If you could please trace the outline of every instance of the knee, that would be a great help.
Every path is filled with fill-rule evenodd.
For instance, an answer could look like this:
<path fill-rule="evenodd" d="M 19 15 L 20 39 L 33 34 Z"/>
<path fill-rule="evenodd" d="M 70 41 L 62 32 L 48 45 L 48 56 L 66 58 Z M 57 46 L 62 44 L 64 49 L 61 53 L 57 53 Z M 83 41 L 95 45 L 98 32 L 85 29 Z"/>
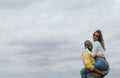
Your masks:
<path fill-rule="evenodd" d="M 85 73 L 83 69 L 79 72 L 82 74 L 84 74 Z"/>

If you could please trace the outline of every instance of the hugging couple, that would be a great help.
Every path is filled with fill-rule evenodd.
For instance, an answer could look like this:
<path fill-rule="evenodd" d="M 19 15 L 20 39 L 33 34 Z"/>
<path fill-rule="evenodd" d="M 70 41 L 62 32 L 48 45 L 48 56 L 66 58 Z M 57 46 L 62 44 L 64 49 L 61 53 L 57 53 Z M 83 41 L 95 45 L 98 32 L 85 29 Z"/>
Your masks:
<path fill-rule="evenodd" d="M 106 51 L 103 37 L 102 32 L 101 30 L 96 30 L 93 34 L 93 44 L 90 40 L 86 40 L 84 43 L 85 50 L 82 52 L 82 59 L 84 66 L 84 67 L 85 68 L 81 69 L 80 74 L 81 74 L 81 78 L 104 78 L 106 74 L 107 75 L 109 71 L 109 64 L 105 57 L 105 51 Z"/>

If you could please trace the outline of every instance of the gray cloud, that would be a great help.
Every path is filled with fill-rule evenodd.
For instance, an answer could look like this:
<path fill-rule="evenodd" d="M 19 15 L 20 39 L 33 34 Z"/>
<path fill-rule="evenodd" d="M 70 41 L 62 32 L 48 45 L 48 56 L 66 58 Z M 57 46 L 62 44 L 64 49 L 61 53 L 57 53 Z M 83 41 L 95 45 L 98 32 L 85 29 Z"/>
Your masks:
<path fill-rule="evenodd" d="M 75 49 L 75 46 L 71 46 L 73 45 L 73 43 L 65 40 L 55 39 L 54 38 L 52 39 L 47 40 L 45 39 L 41 41 L 40 40 L 38 41 L 33 41 L 35 40 L 29 41 L 24 40 L 20 41 L 14 41 L 9 43 L 9 46 L 20 46 L 24 47 L 24 49 L 18 53 L 16 54 L 19 56 L 23 56 L 24 59 L 24 55 L 25 56 L 29 57 L 26 59 L 26 63 L 27 61 L 28 65 L 33 66 L 39 66 L 37 67 L 44 66 L 48 66 L 52 64 L 58 63 L 62 62 L 60 63 L 65 63 L 62 61 L 66 61 L 64 60 L 68 61 L 75 60 L 75 59 L 79 60 L 81 58 L 72 57 L 71 59 L 68 55 L 68 57 L 66 57 L 62 56 L 66 54 L 63 53 L 67 53 L 69 55 L 69 54 L 79 52 L 77 47 L 77 45 Z M 69 48 L 68 46 L 69 44 Z M 41 57 L 42 55 L 42 59 Z M 75 51 L 77 52 L 74 52 Z M 37 57 L 39 58 L 36 58 Z"/>

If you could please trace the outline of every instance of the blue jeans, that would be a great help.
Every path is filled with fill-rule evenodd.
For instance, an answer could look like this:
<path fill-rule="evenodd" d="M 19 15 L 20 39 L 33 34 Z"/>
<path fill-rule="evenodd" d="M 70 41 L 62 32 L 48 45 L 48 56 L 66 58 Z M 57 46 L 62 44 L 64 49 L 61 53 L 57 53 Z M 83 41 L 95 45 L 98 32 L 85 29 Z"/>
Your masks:
<path fill-rule="evenodd" d="M 87 78 L 87 74 L 91 72 L 93 71 L 91 71 L 87 68 L 83 68 L 80 72 L 81 74 L 81 78 Z"/>
<path fill-rule="evenodd" d="M 109 65 L 106 59 L 102 57 L 97 57 L 95 63 L 93 64 L 95 67 L 101 71 L 104 71 L 108 69 L 109 67 Z M 81 73 L 81 77 L 83 78 L 87 78 L 87 74 L 91 72 L 93 71 L 91 71 L 87 68 L 83 68 L 80 72 Z M 102 76 L 102 78 L 103 78 L 103 77 Z"/>
<path fill-rule="evenodd" d="M 105 58 L 103 57 L 98 57 L 97 56 L 96 61 L 94 64 L 95 67 L 101 71 L 104 71 L 108 69 L 109 68 L 109 64 Z"/>

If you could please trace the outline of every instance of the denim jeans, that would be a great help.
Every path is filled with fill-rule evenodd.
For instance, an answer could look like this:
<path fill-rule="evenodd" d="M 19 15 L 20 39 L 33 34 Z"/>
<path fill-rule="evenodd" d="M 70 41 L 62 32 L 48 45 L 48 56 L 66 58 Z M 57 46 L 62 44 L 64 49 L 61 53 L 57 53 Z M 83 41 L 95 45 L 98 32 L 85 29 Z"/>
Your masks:
<path fill-rule="evenodd" d="M 109 68 L 109 64 L 105 58 L 103 57 L 98 57 L 97 56 L 96 61 L 94 64 L 95 67 L 101 71 L 104 71 L 108 69 Z"/>
<path fill-rule="evenodd" d="M 97 57 L 95 63 L 93 65 L 98 69 L 102 71 L 104 71 L 108 69 L 109 67 L 109 65 L 106 59 L 102 57 Z M 80 72 L 81 73 L 81 77 L 83 78 L 87 78 L 87 74 L 91 72 L 93 71 L 91 71 L 87 68 L 83 68 Z M 102 76 L 101 78 L 103 78 Z"/>
<path fill-rule="evenodd" d="M 87 78 L 87 74 L 91 72 L 89 69 L 85 68 L 84 68 L 80 71 L 81 77 L 82 78 Z"/>

